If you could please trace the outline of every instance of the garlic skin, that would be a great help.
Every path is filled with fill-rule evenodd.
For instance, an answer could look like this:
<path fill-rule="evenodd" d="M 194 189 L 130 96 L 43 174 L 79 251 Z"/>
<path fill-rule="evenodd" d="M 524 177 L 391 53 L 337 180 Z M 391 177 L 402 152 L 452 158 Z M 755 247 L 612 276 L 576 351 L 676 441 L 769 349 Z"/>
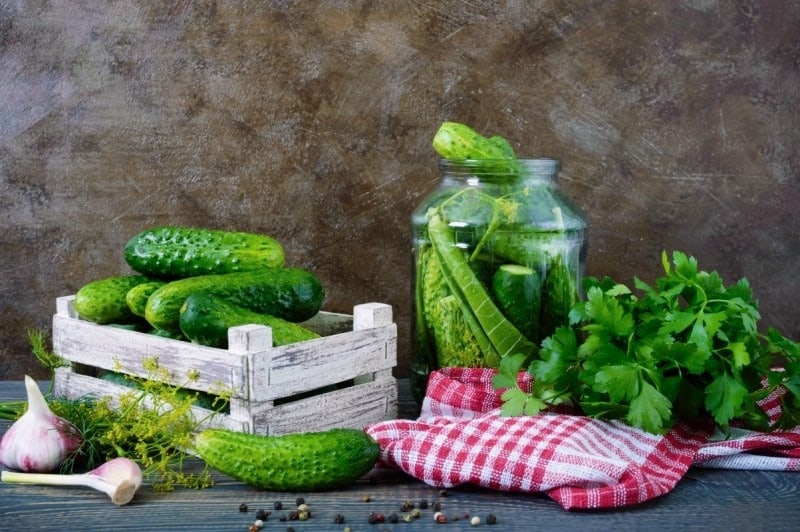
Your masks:
<path fill-rule="evenodd" d="M 25 375 L 25 383 L 28 399 L 27 410 L 6 432 L 0 440 L 0 464 L 9 469 L 18 471 L 46 473 L 55 470 L 73 452 L 79 448 L 82 443 L 80 431 L 71 423 L 52 412 L 33 378 Z"/>

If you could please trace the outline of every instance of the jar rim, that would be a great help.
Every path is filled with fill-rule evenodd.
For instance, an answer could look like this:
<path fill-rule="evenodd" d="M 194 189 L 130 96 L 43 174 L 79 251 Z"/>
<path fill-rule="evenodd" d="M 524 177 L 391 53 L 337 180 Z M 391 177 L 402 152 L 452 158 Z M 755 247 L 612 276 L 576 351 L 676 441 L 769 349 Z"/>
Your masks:
<path fill-rule="evenodd" d="M 440 170 L 447 172 L 470 172 L 480 168 L 482 174 L 499 175 L 505 175 L 516 174 L 515 169 L 527 171 L 525 173 L 553 175 L 559 172 L 561 167 L 560 159 L 549 157 L 518 157 L 514 159 L 454 159 L 442 158 L 439 162 Z M 507 166 L 509 162 L 513 162 L 516 168 L 511 168 Z"/>

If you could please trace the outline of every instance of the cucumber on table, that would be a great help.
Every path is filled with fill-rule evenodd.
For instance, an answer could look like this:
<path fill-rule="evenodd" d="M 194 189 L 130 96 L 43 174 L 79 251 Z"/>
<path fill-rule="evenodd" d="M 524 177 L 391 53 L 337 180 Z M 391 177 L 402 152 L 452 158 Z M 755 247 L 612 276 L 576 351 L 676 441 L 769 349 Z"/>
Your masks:
<path fill-rule="evenodd" d="M 199 275 L 216 274 L 279 267 L 284 266 L 284 252 L 282 246 L 274 239 L 266 235 L 254 233 L 171 226 L 161 226 L 145 230 L 130 238 L 124 249 L 124 257 L 129 266 L 138 272 L 154 276 L 173 279 Z"/>
<path fill-rule="evenodd" d="M 190 277 L 169 282 L 155 291 L 148 299 L 145 312 L 146 319 L 155 328 L 176 332 L 180 330 L 180 310 L 187 298 L 194 293 L 204 293 L 218 296 L 232 303 L 254 311 L 279 317 L 292 322 L 304 321 L 314 316 L 320 309 L 325 295 L 323 286 L 317 277 L 309 271 L 299 268 L 271 268 L 261 270 Z"/>
<path fill-rule="evenodd" d="M 185 337 L 196 343 L 213 347 L 228 348 L 228 329 L 235 326 L 253 324 L 269 326 L 272 330 L 272 342 L 275 347 L 317 338 L 319 334 L 300 325 L 271 315 L 256 312 L 230 302 L 220 297 L 204 293 L 195 293 L 186 298 L 180 310 L 179 326 Z"/>
<path fill-rule="evenodd" d="M 236 432 L 224 429 L 206 429 L 197 435 L 194 442 L 194 448 L 201 459 L 214 469 L 259 489 L 275 491 L 316 491 L 334 488 L 353 482 L 371 470 L 379 456 L 379 444 L 363 430 L 340 428 L 321 432 L 296 433 L 279 436 L 267 436 Z"/>
<path fill-rule="evenodd" d="M 85 320 L 101 324 L 135 324 L 141 322 L 141 318 L 132 313 L 126 302 L 126 295 L 130 290 L 138 285 L 151 282 L 153 278 L 143 275 L 123 275 L 104 278 L 93 281 L 81 287 L 75 295 L 74 304 L 75 311 Z"/>

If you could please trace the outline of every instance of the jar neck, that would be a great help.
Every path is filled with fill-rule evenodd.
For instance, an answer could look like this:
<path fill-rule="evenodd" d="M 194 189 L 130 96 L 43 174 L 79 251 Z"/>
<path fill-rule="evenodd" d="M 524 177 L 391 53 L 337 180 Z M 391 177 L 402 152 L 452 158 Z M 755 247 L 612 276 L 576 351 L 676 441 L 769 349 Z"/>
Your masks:
<path fill-rule="evenodd" d="M 520 158 L 512 160 L 502 159 L 466 159 L 462 160 L 440 159 L 439 168 L 445 180 L 469 186 L 477 186 L 487 184 L 535 183 L 546 186 L 555 184 L 560 168 L 560 160 L 551 158 Z"/>

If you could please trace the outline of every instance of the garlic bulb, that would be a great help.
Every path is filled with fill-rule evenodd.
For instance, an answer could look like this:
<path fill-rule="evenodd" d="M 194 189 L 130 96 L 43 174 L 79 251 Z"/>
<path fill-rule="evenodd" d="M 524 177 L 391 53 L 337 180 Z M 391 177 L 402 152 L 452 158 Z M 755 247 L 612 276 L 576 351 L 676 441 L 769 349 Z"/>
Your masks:
<path fill-rule="evenodd" d="M 27 410 L 6 432 L 0 440 L 0 464 L 9 469 L 28 472 L 49 472 L 55 470 L 73 452 L 82 444 L 81 432 L 75 426 L 66 420 L 55 415 L 51 410 L 34 379 L 26 375 L 25 382 L 28 400 Z"/>

